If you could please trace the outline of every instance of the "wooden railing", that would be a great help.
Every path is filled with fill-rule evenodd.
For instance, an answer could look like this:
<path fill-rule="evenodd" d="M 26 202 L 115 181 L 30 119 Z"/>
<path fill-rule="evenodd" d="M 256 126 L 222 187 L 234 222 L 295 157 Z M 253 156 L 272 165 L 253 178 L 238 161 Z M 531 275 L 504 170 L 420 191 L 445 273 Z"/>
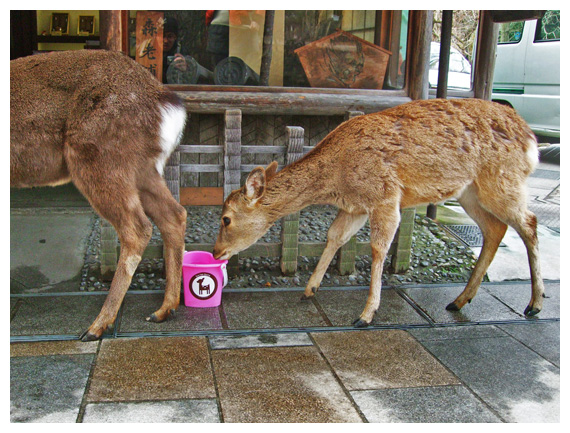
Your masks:
<path fill-rule="evenodd" d="M 165 178 L 168 186 L 175 198 L 180 201 L 181 173 L 223 172 L 223 190 L 225 199 L 232 190 L 239 188 L 242 173 L 249 172 L 258 165 L 241 164 L 241 156 L 245 154 L 282 154 L 287 165 L 293 163 L 314 147 L 304 145 L 304 131 L 302 127 L 287 126 L 287 144 L 283 146 L 273 146 L 265 145 L 241 146 L 241 110 L 234 109 L 225 111 L 224 120 L 223 145 L 180 145 L 169 159 L 165 168 Z M 236 256 L 229 262 L 228 272 L 238 272 L 238 257 L 280 257 L 280 264 L 282 272 L 287 275 L 295 274 L 299 256 L 313 257 L 322 255 L 326 242 L 299 242 L 299 212 L 282 218 L 281 242 L 277 243 L 258 242 Z M 409 267 L 415 210 L 407 209 L 402 212 L 400 227 L 390 250 L 393 270 L 398 273 L 404 271 Z M 112 275 L 118 259 L 118 243 L 115 230 L 103 219 L 101 239 L 101 270 L 103 275 Z M 358 242 L 355 234 L 352 239 L 339 250 L 337 264 L 341 275 L 351 274 L 355 269 L 356 256 L 371 254 L 371 248 L 368 242 Z M 180 164 L 182 154 L 224 154 L 224 164 Z M 143 258 L 162 258 L 162 245 L 152 244 L 147 247 Z M 209 243 L 190 243 L 186 245 L 186 251 L 199 250 L 211 251 L 214 245 Z M 345 116 L 346 119 L 363 114 L 362 112 L 348 111 Z"/>

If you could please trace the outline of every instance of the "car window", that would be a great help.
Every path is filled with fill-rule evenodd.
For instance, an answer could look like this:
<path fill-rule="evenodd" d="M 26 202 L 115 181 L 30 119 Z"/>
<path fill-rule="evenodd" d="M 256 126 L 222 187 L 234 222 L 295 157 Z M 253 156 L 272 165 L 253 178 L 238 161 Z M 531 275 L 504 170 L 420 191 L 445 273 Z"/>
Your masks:
<path fill-rule="evenodd" d="M 556 40 L 560 40 L 560 10 L 551 10 L 546 12 L 542 19 L 539 20 L 537 24 L 537 28 L 535 36 L 535 42 L 551 41 Z"/>
<path fill-rule="evenodd" d="M 515 21 L 517 22 L 500 23 L 499 28 L 499 33 L 498 44 L 511 44 L 520 42 L 523 33 L 524 25 L 524 21 Z"/>

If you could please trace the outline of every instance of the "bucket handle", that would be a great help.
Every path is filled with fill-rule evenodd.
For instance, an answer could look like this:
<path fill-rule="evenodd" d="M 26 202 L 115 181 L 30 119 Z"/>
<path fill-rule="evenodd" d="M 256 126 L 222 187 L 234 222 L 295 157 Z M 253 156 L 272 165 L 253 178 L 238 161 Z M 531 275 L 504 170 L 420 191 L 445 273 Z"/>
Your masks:
<path fill-rule="evenodd" d="M 226 264 L 225 263 L 221 265 L 221 268 L 223 276 L 223 284 L 224 288 L 226 286 L 228 281 L 228 277 L 226 268 Z"/>

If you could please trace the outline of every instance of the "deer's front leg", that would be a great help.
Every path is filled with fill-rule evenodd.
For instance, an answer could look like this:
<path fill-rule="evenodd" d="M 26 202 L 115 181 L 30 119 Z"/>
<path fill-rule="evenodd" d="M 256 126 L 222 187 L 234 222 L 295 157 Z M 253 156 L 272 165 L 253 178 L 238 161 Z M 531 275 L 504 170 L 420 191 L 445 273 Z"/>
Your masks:
<path fill-rule="evenodd" d="M 340 209 L 335 219 L 329 229 L 327 236 L 327 244 L 315 269 L 309 280 L 304 293 L 301 299 L 307 299 L 315 294 L 320 286 L 324 275 L 337 250 L 347 242 L 367 222 L 368 214 L 352 214 Z"/>
<path fill-rule="evenodd" d="M 374 210 L 370 218 L 372 256 L 371 277 L 371 281 L 368 298 L 364 309 L 360 317 L 353 321 L 354 327 L 367 327 L 372 322 L 374 315 L 379 308 L 381 291 L 381 281 L 384 262 L 392 241 L 397 230 L 400 218 L 399 207 L 386 205 Z"/>

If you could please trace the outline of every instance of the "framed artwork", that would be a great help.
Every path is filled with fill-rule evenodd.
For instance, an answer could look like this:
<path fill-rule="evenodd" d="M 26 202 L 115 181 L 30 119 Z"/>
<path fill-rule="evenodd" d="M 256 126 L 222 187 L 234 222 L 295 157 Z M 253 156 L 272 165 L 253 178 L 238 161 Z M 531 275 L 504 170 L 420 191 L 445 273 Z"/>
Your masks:
<path fill-rule="evenodd" d="M 80 36 L 88 36 L 94 34 L 95 25 L 95 17 L 90 15 L 80 15 L 78 18 L 78 30 L 77 34 Z"/>
<path fill-rule="evenodd" d="M 69 32 L 69 13 L 52 13 L 51 17 L 50 32 L 51 35 L 67 35 Z"/>

